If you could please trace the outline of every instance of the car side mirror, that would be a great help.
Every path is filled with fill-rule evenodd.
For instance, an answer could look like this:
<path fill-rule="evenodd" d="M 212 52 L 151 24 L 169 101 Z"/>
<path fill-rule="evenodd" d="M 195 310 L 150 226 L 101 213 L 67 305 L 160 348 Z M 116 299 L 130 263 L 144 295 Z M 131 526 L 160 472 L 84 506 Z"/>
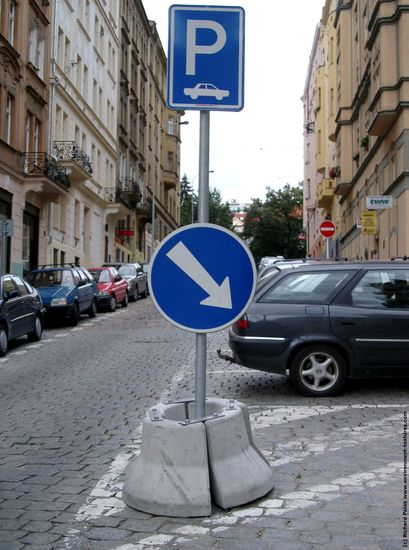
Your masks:
<path fill-rule="evenodd" d="M 78 286 L 84 286 L 86 283 L 86 281 L 82 280 L 81 278 L 78 283 Z"/>
<path fill-rule="evenodd" d="M 19 294 L 17 290 L 10 290 L 12 291 L 5 292 L 5 300 L 9 300 L 15 298 L 19 296 Z"/>

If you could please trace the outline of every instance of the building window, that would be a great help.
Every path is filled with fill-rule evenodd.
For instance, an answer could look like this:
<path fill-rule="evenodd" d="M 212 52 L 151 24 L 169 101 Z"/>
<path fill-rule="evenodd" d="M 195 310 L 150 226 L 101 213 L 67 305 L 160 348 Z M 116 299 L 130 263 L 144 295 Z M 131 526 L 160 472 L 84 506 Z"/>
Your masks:
<path fill-rule="evenodd" d="M 8 92 L 6 102 L 6 114 L 5 137 L 6 143 L 11 144 L 12 132 L 13 132 L 14 112 L 14 97 Z"/>
<path fill-rule="evenodd" d="M 29 37 L 29 48 L 28 59 L 32 66 L 37 72 L 39 77 L 44 78 L 44 69 L 45 35 L 42 29 L 40 28 L 35 20 L 30 20 Z"/>
<path fill-rule="evenodd" d="M 15 35 L 16 12 L 16 2 L 13 0 L 11 0 L 10 4 L 9 19 L 9 33 L 8 37 L 10 45 L 14 45 Z"/>
<path fill-rule="evenodd" d="M 167 133 L 170 135 L 174 135 L 175 118 L 171 116 L 168 118 L 167 127 Z"/>

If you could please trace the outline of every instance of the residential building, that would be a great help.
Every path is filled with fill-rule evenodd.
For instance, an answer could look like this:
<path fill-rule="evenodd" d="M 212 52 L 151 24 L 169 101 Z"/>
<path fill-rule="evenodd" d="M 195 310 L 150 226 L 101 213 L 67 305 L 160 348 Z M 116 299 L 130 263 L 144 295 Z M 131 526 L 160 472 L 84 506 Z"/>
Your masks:
<path fill-rule="evenodd" d="M 91 266 L 114 260 L 115 224 L 119 208 L 116 193 L 118 175 L 117 130 L 119 75 L 119 3 L 115 1 L 103 2 L 96 0 L 55 1 L 50 118 L 50 146 L 53 155 L 65 166 L 71 185 L 68 196 L 61 196 L 49 206 L 50 232 L 46 263 L 62 263 L 69 261 Z"/>
<path fill-rule="evenodd" d="M 336 73 L 335 126 L 330 105 L 323 124 L 329 129 L 326 141 L 327 148 L 334 139 L 335 153 L 327 153 L 327 162 L 324 173 L 331 169 L 331 186 L 324 187 L 318 182 L 316 206 L 322 208 L 323 217 L 331 216 L 337 227 L 336 238 L 332 241 L 331 255 L 354 259 L 386 258 L 408 256 L 409 240 L 409 224 L 407 215 L 409 204 L 409 89 L 407 82 L 409 63 L 406 54 L 406 38 L 409 33 L 409 1 L 393 1 L 337 0 L 333 22 L 328 26 L 327 35 L 330 41 L 335 30 Z M 369 219 L 368 214 L 371 198 L 386 197 L 386 208 L 375 210 L 375 222 L 370 226 L 362 225 L 364 219 Z M 329 86 L 333 88 L 332 67 L 326 69 Z M 311 73 L 319 80 L 320 76 L 318 68 Z M 327 13 L 333 13 L 332 5 Z"/>
<path fill-rule="evenodd" d="M 340 229 L 340 244 L 344 256 L 355 258 L 387 258 L 407 255 L 409 248 L 409 223 L 408 219 L 409 195 L 409 88 L 407 81 L 409 62 L 407 58 L 407 37 L 409 33 L 409 2 L 396 0 L 387 2 L 357 0 L 348 2 L 338 1 L 337 16 L 335 22 L 339 46 L 338 71 L 338 93 L 337 140 L 341 170 L 337 183 L 337 191 L 340 195 L 342 208 L 342 223 Z M 375 231 L 360 229 L 356 223 L 368 209 L 367 198 L 380 195 L 393 196 L 393 207 L 377 211 L 377 223 Z"/>
<path fill-rule="evenodd" d="M 334 26 L 336 7 L 336 0 L 327 0 L 322 12 L 322 18 L 316 30 L 313 43 L 307 77 L 302 100 L 304 105 L 304 196 L 303 215 L 306 240 L 307 254 L 314 258 L 318 258 L 329 255 L 338 255 L 337 250 L 331 250 L 332 240 L 328 241 L 321 236 L 319 228 L 324 219 L 331 219 L 336 216 L 337 208 L 337 203 L 334 199 L 336 164 L 337 160 L 335 140 L 336 92 L 336 36 Z"/>
<path fill-rule="evenodd" d="M 147 191 L 152 207 L 153 218 L 150 225 L 150 232 L 147 237 L 146 256 L 149 260 L 158 243 L 172 231 L 180 225 L 180 129 L 182 112 L 168 109 L 166 102 L 166 80 L 167 60 L 156 27 L 155 23 L 150 21 L 151 33 L 149 45 L 148 78 L 148 96 L 147 123 L 149 136 L 147 162 Z"/>
<path fill-rule="evenodd" d="M 0 219 L 13 219 L 13 234 L 2 241 L 1 272 L 10 271 L 19 274 L 24 274 L 39 262 L 45 262 L 49 238 L 50 222 L 48 211 L 51 201 L 65 200 L 68 195 L 70 185 L 64 168 L 50 156 L 48 143 L 50 90 L 49 82 L 50 68 L 52 6 L 48 0 L 1 0 L 0 5 Z"/>

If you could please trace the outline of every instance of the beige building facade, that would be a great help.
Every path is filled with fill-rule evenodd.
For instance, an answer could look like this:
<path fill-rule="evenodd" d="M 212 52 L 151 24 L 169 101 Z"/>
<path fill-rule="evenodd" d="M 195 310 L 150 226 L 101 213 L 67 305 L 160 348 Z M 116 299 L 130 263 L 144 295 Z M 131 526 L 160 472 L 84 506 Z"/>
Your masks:
<path fill-rule="evenodd" d="M 333 159 L 328 154 L 325 172 L 333 176 L 327 190 L 318 186 L 315 201 L 315 209 L 323 208 L 324 217 L 331 216 L 337 227 L 337 232 L 331 243 L 331 256 L 352 259 L 390 258 L 408 255 L 409 241 L 408 209 L 409 205 L 409 62 L 407 54 L 407 38 L 409 34 L 409 2 L 394 0 L 338 0 L 335 7 L 333 20 L 326 31 L 329 37 L 335 35 L 336 72 L 334 101 L 336 116 L 333 125 L 330 107 L 325 116 L 329 131 L 327 143 L 333 141 L 335 148 Z M 385 197 L 388 208 L 374 209 L 369 203 L 376 197 Z M 368 210 L 376 220 L 371 228 L 362 227 L 363 220 L 368 218 Z M 324 16 L 321 26 L 328 26 Z M 323 12 L 329 7 L 328 1 Z"/>
<path fill-rule="evenodd" d="M 50 72 L 50 62 L 52 43 L 53 4 L 48 0 L 1 0 L 0 5 L 0 219 L 11 219 L 13 223 L 12 235 L 5 237 L 1 236 L 1 272 L 9 271 L 23 275 L 38 264 L 47 260 L 47 252 L 50 242 L 50 222 L 49 214 L 50 205 L 68 197 L 71 185 L 66 169 L 50 154 L 49 139 L 49 107 L 51 99 Z"/>
<path fill-rule="evenodd" d="M 148 19 L 141 0 L 0 0 L 0 220 L 13 219 L 13 234 L 5 238 L 4 254 L 0 254 L 1 270 L 24 274 L 39 264 L 57 264 L 73 262 L 92 267 L 107 262 L 148 261 L 153 251 L 153 230 L 157 243 L 179 225 L 180 112 L 168 111 L 165 101 L 166 77 L 166 58 L 154 24 Z"/>

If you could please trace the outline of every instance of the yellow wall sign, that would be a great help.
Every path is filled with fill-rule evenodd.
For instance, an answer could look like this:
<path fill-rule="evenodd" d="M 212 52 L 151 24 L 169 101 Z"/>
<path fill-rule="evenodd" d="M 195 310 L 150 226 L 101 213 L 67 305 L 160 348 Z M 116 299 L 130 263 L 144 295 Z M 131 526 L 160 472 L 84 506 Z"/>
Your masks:
<path fill-rule="evenodd" d="M 375 210 L 369 210 L 361 212 L 361 218 L 362 226 L 361 233 L 364 235 L 372 235 L 376 234 L 377 224 L 377 216 Z"/>

